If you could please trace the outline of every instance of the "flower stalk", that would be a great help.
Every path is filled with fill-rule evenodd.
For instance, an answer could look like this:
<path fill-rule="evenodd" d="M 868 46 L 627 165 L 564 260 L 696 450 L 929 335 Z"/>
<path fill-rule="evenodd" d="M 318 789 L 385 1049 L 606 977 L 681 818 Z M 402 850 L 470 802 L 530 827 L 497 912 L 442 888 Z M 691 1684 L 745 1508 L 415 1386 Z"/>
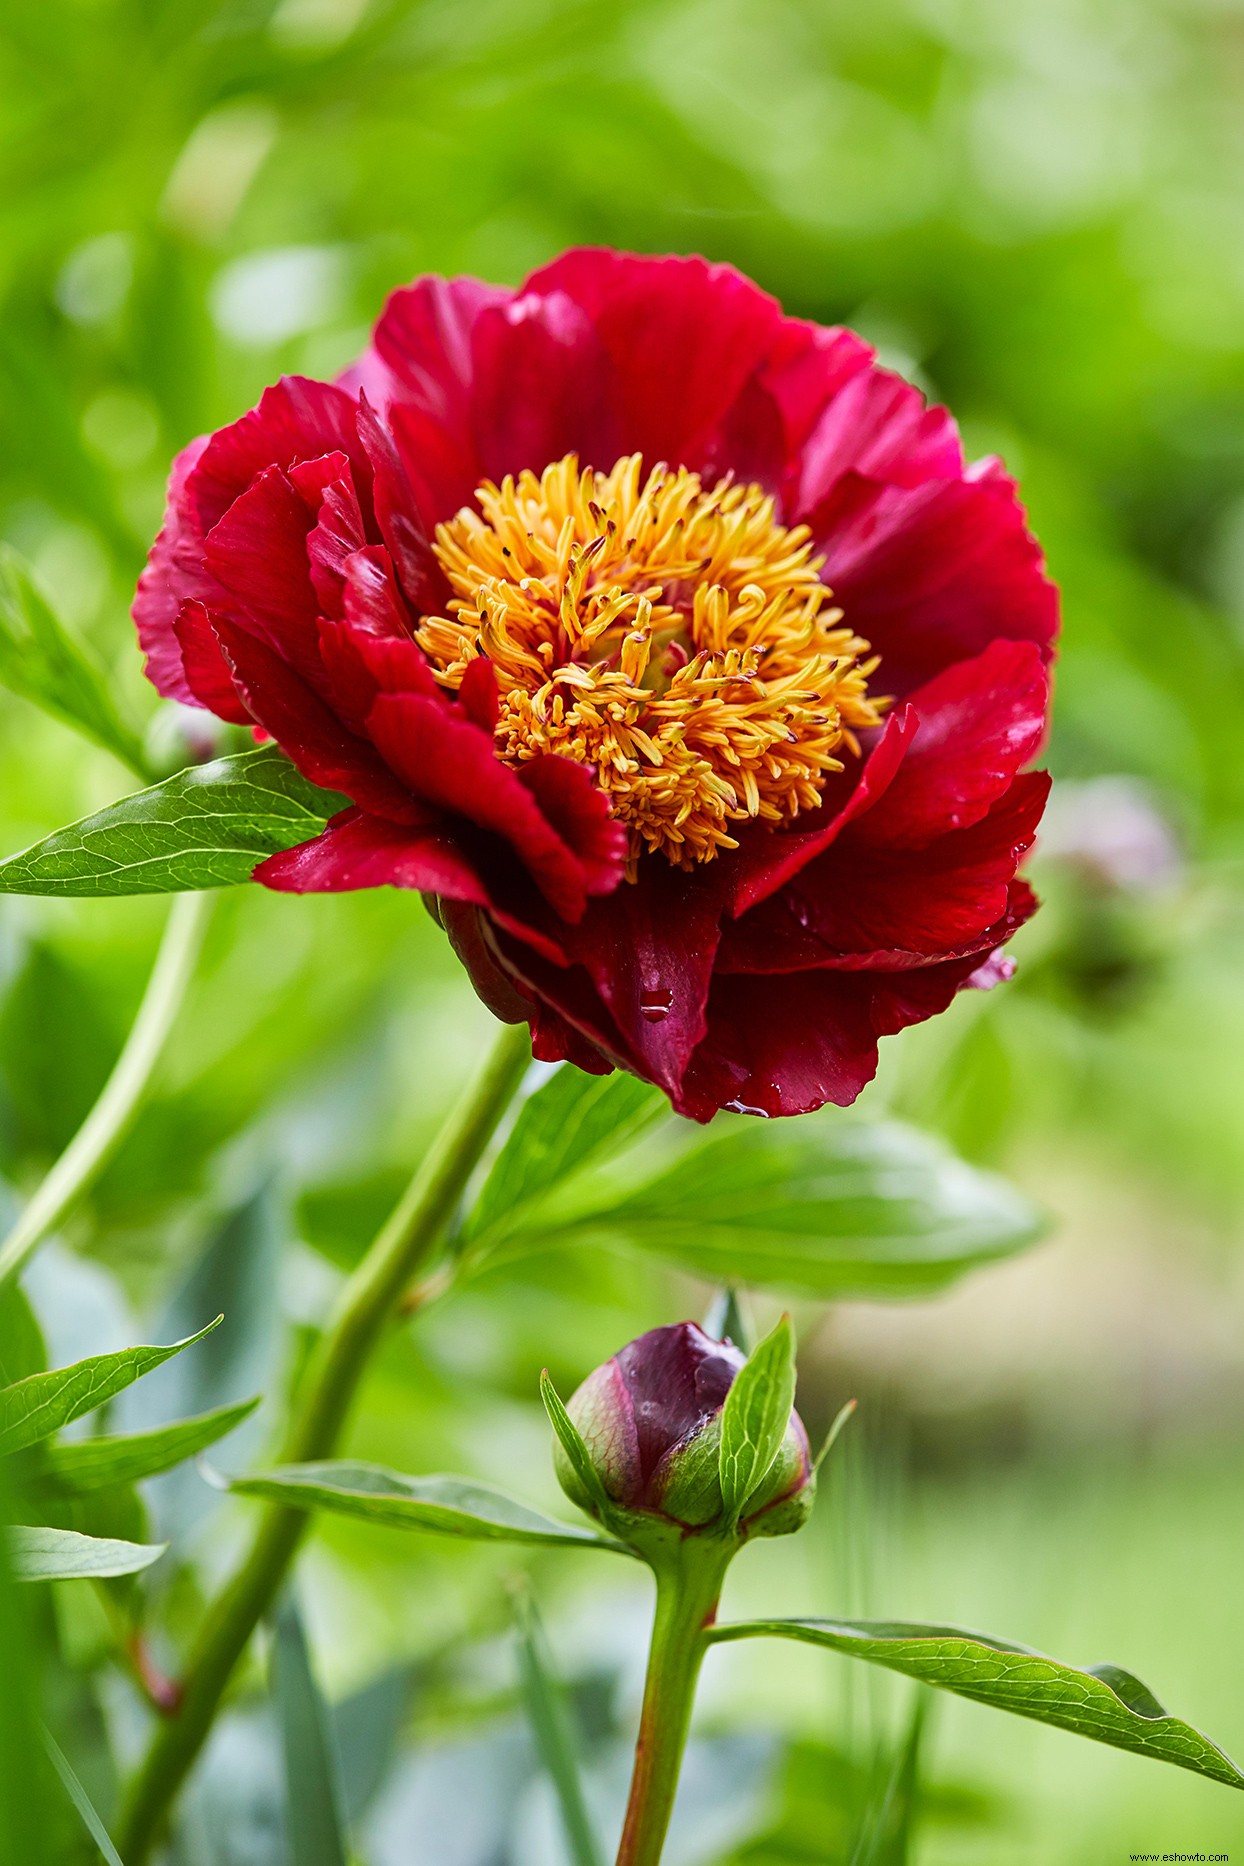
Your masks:
<path fill-rule="evenodd" d="M 615 1866 L 658 1866 L 671 1818 L 689 1729 L 698 1677 L 716 1614 L 725 1572 L 737 1548 L 732 1540 L 690 1536 L 675 1545 L 664 1559 L 654 1563 L 657 1597 L 639 1732 L 626 1815 Z"/>
<path fill-rule="evenodd" d="M 425 1269 L 473 1171 L 523 1077 L 530 1059 L 529 1032 L 521 1026 L 503 1026 L 490 1054 L 446 1122 L 395 1209 L 343 1290 L 335 1311 L 306 1370 L 279 1458 L 283 1464 L 310 1461 L 331 1456 L 372 1352 L 408 1284 Z M 118 1844 L 128 1866 L 141 1866 L 148 1857 L 173 1800 L 207 1737 L 227 1684 L 257 1625 L 276 1597 L 310 1519 L 304 1513 L 273 1506 L 264 1510 L 248 1553 L 208 1611 L 182 1682 L 183 1694 L 178 1712 L 160 1725 L 133 1783 L 121 1817 Z"/>

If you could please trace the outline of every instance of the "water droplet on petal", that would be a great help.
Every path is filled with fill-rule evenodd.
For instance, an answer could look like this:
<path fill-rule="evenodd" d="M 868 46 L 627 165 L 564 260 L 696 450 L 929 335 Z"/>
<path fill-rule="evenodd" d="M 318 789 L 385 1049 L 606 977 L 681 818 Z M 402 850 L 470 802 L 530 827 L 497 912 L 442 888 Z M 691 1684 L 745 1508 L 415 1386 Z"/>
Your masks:
<path fill-rule="evenodd" d="M 672 1006 L 672 992 L 666 988 L 644 990 L 640 997 L 639 1007 L 642 1017 L 648 1022 L 659 1022 L 668 1015 Z"/>

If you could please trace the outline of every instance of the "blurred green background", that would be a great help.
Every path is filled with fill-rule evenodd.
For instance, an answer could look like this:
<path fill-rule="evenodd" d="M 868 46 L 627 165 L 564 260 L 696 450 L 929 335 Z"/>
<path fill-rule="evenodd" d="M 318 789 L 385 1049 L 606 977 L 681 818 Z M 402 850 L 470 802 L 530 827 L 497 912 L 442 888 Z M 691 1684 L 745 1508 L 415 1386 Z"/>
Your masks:
<path fill-rule="evenodd" d="M 895 1042 L 863 1104 L 945 1132 L 968 1157 L 1004 1167 L 1056 1216 L 1050 1242 L 930 1303 L 801 1311 L 804 1411 L 818 1427 L 849 1392 L 864 1402 L 809 1535 L 751 1552 L 732 1582 L 734 1607 L 957 1619 L 1084 1663 L 1109 1658 L 1135 1669 L 1177 1710 L 1244 1752 L 1244 1618 L 1238 1609 L 1244 1419 L 1244 8 L 1240 0 L 671 0 L 390 3 L 386 0 L 7 0 L 0 41 L 0 532 L 29 556 L 60 611 L 88 637 L 167 756 L 187 726 L 145 691 L 126 613 L 177 446 L 240 413 L 281 370 L 330 374 L 356 355 L 389 287 L 424 269 L 509 281 L 571 242 L 698 252 L 739 264 L 802 316 L 851 323 L 961 418 L 971 453 L 1000 451 L 1018 476 L 1065 601 L 1049 829 L 1035 867 L 1048 906 L 1019 940 L 1017 981 Z M 233 1350 L 252 1387 L 288 1382 L 306 1334 L 487 1038 L 489 1022 L 418 903 L 392 894 L 293 901 L 254 890 L 220 898 L 203 967 L 155 1099 L 91 1201 L 28 1279 L 57 1360 L 147 1337 L 195 1266 L 207 1301 L 255 1318 Z M 336 1699 L 397 1665 L 389 1706 L 407 1745 L 365 1828 L 368 1865 L 553 1866 L 559 1842 L 517 1718 L 503 1559 L 335 1525 L 313 1540 L 303 1582 L 320 1674 Z M 553 1502 L 537 1371 L 547 1362 L 565 1390 L 632 1333 L 703 1307 L 707 1292 L 656 1268 L 597 1251 L 500 1269 L 393 1341 L 369 1383 L 352 1448 L 405 1468 L 467 1468 Z M 873 1792 L 909 1700 L 812 1653 L 757 1646 L 713 1659 L 673 1864 L 888 1861 Z M 921 1866 L 1101 1866 L 1139 1849 L 1244 1850 L 1244 1815 L 1225 1789 L 951 1700 L 933 1707 L 925 1814 L 909 1854 Z M 160 903 L 5 901 L 0 908 L 0 1174 L 28 1190 L 91 1105 L 135 1008 L 166 909 Z M 647 1594 L 552 1555 L 534 1564 L 550 1632 L 609 1785 L 636 1702 Z M 84 1582 L 45 1602 L 43 1636 L 68 1748 L 106 1809 L 114 1757 L 134 1744 L 134 1710 Z M 0 854 L 130 788 L 118 766 L 0 693 Z M 210 1816 L 183 1866 L 275 1860 L 262 1711 L 241 1705 L 197 1791 Z M 186 1472 L 166 1482 L 159 1507 L 210 1576 L 235 1543 L 241 1520 Z M 199 1581 L 184 1567 L 165 1580 L 167 1626 L 191 1623 Z M 835 1824 L 834 1807 L 864 1795 L 872 1825 Z"/>

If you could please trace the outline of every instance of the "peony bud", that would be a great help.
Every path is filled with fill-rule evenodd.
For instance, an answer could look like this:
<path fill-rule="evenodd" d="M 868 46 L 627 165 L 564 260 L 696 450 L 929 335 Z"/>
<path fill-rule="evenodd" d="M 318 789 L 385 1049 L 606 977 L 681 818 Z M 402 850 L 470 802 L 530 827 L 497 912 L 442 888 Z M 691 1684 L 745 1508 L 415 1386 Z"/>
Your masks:
<path fill-rule="evenodd" d="M 566 1410 L 583 1440 L 607 1497 L 618 1509 L 606 1512 L 590 1494 L 559 1442 L 555 1449 L 557 1475 L 568 1497 L 590 1514 L 608 1518 L 611 1529 L 632 1542 L 644 1540 L 644 1523 L 687 1531 L 728 1531 L 719 1472 L 722 1409 L 728 1393 L 746 1358 L 730 1341 L 716 1341 L 693 1322 L 650 1330 L 587 1377 L 571 1398 Z M 748 1498 L 734 1533 L 739 1538 L 787 1533 L 802 1527 L 811 1507 L 815 1485 L 806 1431 L 793 1410 L 775 1460 Z"/>

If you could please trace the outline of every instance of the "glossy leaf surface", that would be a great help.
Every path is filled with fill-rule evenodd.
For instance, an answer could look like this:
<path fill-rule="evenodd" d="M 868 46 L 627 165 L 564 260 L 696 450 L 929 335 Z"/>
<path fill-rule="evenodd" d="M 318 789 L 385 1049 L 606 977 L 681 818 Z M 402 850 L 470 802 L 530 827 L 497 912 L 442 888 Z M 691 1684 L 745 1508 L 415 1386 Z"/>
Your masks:
<path fill-rule="evenodd" d="M 1033 1650 L 958 1628 L 902 1622 L 846 1622 L 810 1619 L 782 1619 L 723 1624 L 709 1635 L 716 1643 L 766 1635 L 796 1639 L 861 1658 L 981 1703 L 1041 1721 L 1082 1736 L 1195 1771 L 1234 1788 L 1244 1788 L 1244 1775 L 1224 1752 L 1186 1722 L 1169 1714 L 1139 1678 L 1109 1664 L 1081 1668 L 1061 1664 Z"/>
<path fill-rule="evenodd" d="M 247 882 L 262 859 L 316 836 L 345 801 L 306 782 L 280 751 L 266 747 L 186 769 L 157 785 L 126 797 L 0 863 L 0 891 L 23 894 L 91 897 L 162 893 L 218 888 Z"/>
<path fill-rule="evenodd" d="M 619 1545 L 587 1530 L 557 1522 L 492 1488 L 468 1479 L 444 1475 L 406 1476 L 376 1465 L 344 1461 L 327 1461 L 283 1467 L 228 1483 L 233 1492 L 304 1509 L 319 1508 L 396 1527 L 429 1531 L 468 1539 L 554 1544 L 619 1549 Z"/>

